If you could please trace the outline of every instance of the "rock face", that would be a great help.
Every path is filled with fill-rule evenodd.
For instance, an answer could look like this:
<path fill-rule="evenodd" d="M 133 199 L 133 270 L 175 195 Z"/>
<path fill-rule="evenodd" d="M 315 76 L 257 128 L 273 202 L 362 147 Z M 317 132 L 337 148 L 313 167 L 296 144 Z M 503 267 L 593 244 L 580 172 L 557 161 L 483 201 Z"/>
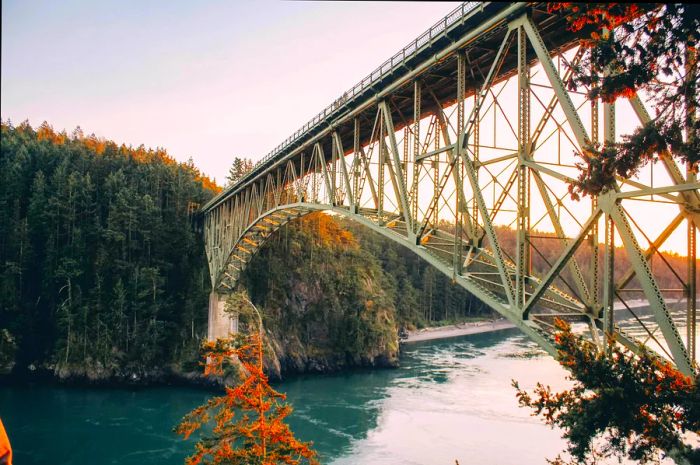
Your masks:
<path fill-rule="evenodd" d="M 254 301 L 262 311 L 267 334 L 268 346 L 267 368 L 271 376 L 278 377 L 296 373 L 327 372 L 359 367 L 389 367 L 398 365 L 398 325 L 393 296 L 387 291 L 390 287 L 378 261 L 361 249 L 354 236 L 327 215 L 309 215 L 293 227 L 289 227 L 278 243 L 268 244 L 252 261 L 242 281 Z"/>
<path fill-rule="evenodd" d="M 70 385 L 103 385 L 138 386 L 182 384 L 187 385 L 218 386 L 223 384 L 223 380 L 204 377 L 201 370 L 184 370 L 179 366 L 169 365 L 161 367 L 146 368 L 130 366 L 121 367 L 117 366 L 104 367 L 100 362 L 90 360 L 80 364 L 74 363 L 69 365 L 61 363 L 31 364 L 21 367 L 17 366 L 12 374 L 12 378 L 5 378 L 10 381 L 54 382 Z"/>
<path fill-rule="evenodd" d="M 15 357 L 17 350 L 17 345 L 14 336 L 6 329 L 2 329 L 0 332 L 0 375 L 5 375 L 11 373 L 16 363 Z"/>
<path fill-rule="evenodd" d="M 304 346 L 296 335 L 282 339 L 277 335 L 268 335 L 268 350 L 265 360 L 265 369 L 269 377 L 273 379 L 281 379 L 290 375 L 306 373 L 326 373 L 361 367 L 368 367 L 389 368 L 398 366 L 398 341 L 388 341 L 380 347 L 373 348 L 365 353 L 357 354 L 342 353 L 314 345 L 310 346 Z"/>
<path fill-rule="evenodd" d="M 374 287 L 371 279 L 364 279 L 361 291 L 366 295 L 354 306 L 344 306 L 337 312 L 328 311 L 328 304 L 319 283 L 296 282 L 289 285 L 290 297 L 279 307 L 265 308 L 265 314 L 276 317 L 266 317 L 267 327 L 266 371 L 270 377 L 278 379 L 292 374 L 333 372 L 358 367 L 398 367 L 398 332 L 393 309 L 382 297 L 381 291 Z M 380 304 L 367 296 L 379 298 Z"/>
<path fill-rule="evenodd" d="M 132 367 L 120 367 L 116 366 L 106 367 L 99 361 L 88 361 L 87 363 L 78 365 L 71 365 L 59 364 L 47 367 L 52 370 L 54 375 L 58 380 L 66 382 L 77 382 L 82 381 L 91 384 L 115 383 L 141 385 L 162 382 L 167 378 L 167 369 L 160 367 L 155 367 L 151 369 L 147 369 Z"/>

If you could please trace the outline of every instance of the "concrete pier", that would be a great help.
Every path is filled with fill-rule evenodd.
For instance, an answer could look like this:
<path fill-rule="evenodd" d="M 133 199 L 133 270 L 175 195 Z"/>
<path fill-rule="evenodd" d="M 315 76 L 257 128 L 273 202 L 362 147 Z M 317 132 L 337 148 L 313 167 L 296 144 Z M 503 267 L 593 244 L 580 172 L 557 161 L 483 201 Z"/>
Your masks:
<path fill-rule="evenodd" d="M 229 295 L 210 292 L 208 320 L 208 340 L 212 341 L 218 338 L 227 337 L 232 333 L 238 332 L 238 317 L 225 313 L 225 307 L 228 296 Z"/>

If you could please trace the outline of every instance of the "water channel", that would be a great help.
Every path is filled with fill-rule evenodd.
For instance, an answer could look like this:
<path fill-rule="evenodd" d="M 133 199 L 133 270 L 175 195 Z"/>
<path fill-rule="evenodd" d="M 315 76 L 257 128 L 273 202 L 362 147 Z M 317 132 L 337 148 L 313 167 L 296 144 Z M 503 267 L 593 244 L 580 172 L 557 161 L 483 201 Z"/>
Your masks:
<path fill-rule="evenodd" d="M 552 430 L 517 405 L 510 379 L 515 379 L 529 389 L 538 381 L 560 388 L 566 387 L 565 373 L 556 362 L 514 329 L 439 341 L 415 343 L 404 347 L 400 368 L 392 370 L 366 370 L 333 375 L 299 377 L 279 383 L 276 388 L 286 393 L 295 410 L 289 422 L 300 439 L 313 441 L 323 463 L 335 465 L 368 464 L 453 465 L 456 459 L 462 464 L 543 464 L 545 457 L 553 458 L 564 447 L 559 432 Z M 0 389 L 0 413 L 14 447 L 18 465 L 181 464 L 194 445 L 181 439 L 170 430 L 187 411 L 203 402 L 212 393 L 198 388 L 168 387 L 132 389 L 25 386 Z"/>

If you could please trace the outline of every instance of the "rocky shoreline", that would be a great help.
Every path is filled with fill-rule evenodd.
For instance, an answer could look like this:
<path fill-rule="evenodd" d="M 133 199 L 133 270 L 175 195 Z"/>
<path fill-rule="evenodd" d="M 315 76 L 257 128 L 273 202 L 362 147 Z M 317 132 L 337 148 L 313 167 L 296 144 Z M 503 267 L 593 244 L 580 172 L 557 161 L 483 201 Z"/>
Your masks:
<path fill-rule="evenodd" d="M 0 384 L 35 383 L 85 386 L 124 387 L 142 387 L 164 385 L 184 385 L 214 388 L 221 387 L 225 382 L 222 378 L 204 377 L 201 370 L 187 370 L 180 366 L 171 365 L 149 369 L 138 367 L 125 368 L 113 367 L 106 368 L 98 365 L 89 367 L 81 366 L 36 366 L 32 365 L 24 370 L 15 370 L 10 374 L 0 375 Z M 312 373 L 321 374 L 364 368 L 390 368 L 398 366 L 398 359 L 381 353 L 374 354 L 370 357 L 349 360 L 338 354 L 310 354 L 305 351 L 284 351 L 278 341 L 273 339 L 270 356 L 265 356 L 266 371 L 271 380 L 276 381 L 297 375 Z M 514 325 L 506 320 L 469 322 L 446 326 L 432 327 L 409 331 L 407 337 L 400 340 L 401 344 L 457 337 L 472 334 L 485 333 L 514 328 Z"/>
<path fill-rule="evenodd" d="M 71 386 L 139 388 L 153 386 L 195 386 L 215 389 L 235 382 L 231 373 L 231 379 L 204 375 L 201 366 L 194 370 L 171 364 L 161 367 L 111 367 L 107 369 L 98 364 L 90 366 L 41 364 L 32 364 L 22 369 L 10 370 L 0 374 L 0 386 L 7 385 L 41 384 Z M 277 347 L 277 351 L 267 353 L 264 361 L 265 371 L 271 381 L 278 381 L 303 374 L 325 374 L 367 368 L 394 368 L 398 366 L 398 359 L 386 357 L 382 354 L 351 360 L 338 354 L 330 354 L 311 356 L 305 353 L 286 353 Z"/>
<path fill-rule="evenodd" d="M 14 385 L 37 384 L 73 386 L 108 387 L 121 387 L 130 388 L 154 386 L 191 386 L 214 387 L 221 385 L 221 380 L 204 377 L 202 371 L 184 371 L 171 367 L 160 367 L 149 369 L 120 369 L 101 372 L 83 367 L 62 367 L 58 369 L 50 366 L 36 366 L 32 365 L 23 370 L 17 370 L 0 375 L 0 385 Z"/>

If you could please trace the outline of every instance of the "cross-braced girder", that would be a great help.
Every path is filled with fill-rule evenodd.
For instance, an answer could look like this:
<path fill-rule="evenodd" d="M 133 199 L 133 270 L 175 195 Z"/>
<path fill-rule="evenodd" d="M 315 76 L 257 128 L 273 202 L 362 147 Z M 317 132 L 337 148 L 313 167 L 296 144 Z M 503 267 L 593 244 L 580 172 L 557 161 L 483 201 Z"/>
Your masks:
<path fill-rule="evenodd" d="M 340 101 L 321 126 L 312 126 L 255 167 L 249 175 L 205 205 L 205 240 L 213 289 L 224 294 L 232 290 L 254 254 L 273 233 L 288 222 L 313 211 L 329 211 L 353 219 L 412 250 L 513 323 L 553 354 L 553 320 L 558 317 L 577 324 L 602 350 L 611 336 L 633 350 L 636 339 L 674 362 L 683 372 L 692 373 L 695 355 L 697 291 L 696 232 L 700 219 L 700 186 L 692 172 L 683 173 L 669 152 L 660 154 L 663 170 L 649 166 L 632 179 L 620 180 L 616 188 L 600 196 L 577 201 L 568 195 L 568 184 L 577 176 L 576 153 L 598 140 L 601 125 L 603 141 L 617 140 L 615 105 L 587 100 L 585 90 L 567 91 L 571 70 L 562 63 L 578 62 L 584 52 L 558 16 L 549 15 L 541 4 L 485 4 L 479 9 L 462 8 L 462 22 L 452 19 L 399 68 L 378 80 L 371 97 L 364 98 L 362 92 Z M 624 124 L 635 114 L 640 125 L 650 118 L 640 98 L 630 99 Z M 659 251 L 666 248 L 688 255 L 682 271 Z M 671 269 L 679 283 L 673 289 L 659 273 L 658 260 Z M 421 50 L 429 50 L 431 58 L 422 60 Z"/>

